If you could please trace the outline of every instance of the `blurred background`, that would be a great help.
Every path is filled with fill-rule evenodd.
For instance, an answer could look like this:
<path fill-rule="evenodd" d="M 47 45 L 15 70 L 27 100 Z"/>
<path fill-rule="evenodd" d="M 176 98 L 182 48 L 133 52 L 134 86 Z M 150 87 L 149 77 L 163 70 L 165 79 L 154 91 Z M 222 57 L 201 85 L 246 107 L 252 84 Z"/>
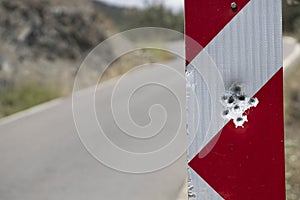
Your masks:
<path fill-rule="evenodd" d="M 39 123 L 37 119 L 8 122 L 6 117 L 13 114 L 59 97 L 69 98 L 77 74 L 81 63 L 87 54 L 98 44 L 114 34 L 134 28 L 151 26 L 169 28 L 180 32 L 184 32 L 183 0 L 147 0 L 143 1 L 137 0 L 75 0 L 0 0 L 0 118 L 4 118 L 0 122 L 0 199 L 60 199 L 65 193 L 67 199 L 77 199 L 78 196 L 70 198 L 66 184 L 59 186 L 43 184 L 52 180 L 54 176 L 60 176 L 68 171 L 65 165 L 66 170 L 57 175 L 55 166 L 51 168 L 49 163 L 55 164 L 58 159 L 42 160 L 43 164 L 39 164 L 36 169 L 31 164 L 40 160 L 39 156 L 50 156 L 45 148 L 51 149 L 55 143 L 63 139 L 55 133 L 51 136 L 42 135 L 41 139 L 37 140 L 23 136 L 15 129 L 31 126 L 35 126 Z M 300 200 L 300 53 L 300 2 L 295 0 L 283 0 L 283 36 L 285 75 L 286 166 L 287 200 Z M 159 50 L 148 49 L 136 51 L 121 57 L 111 64 L 101 81 L 106 81 L 114 77 L 122 75 L 133 67 L 144 63 L 155 62 L 172 62 L 175 58 L 172 54 Z M 102 54 L 100 66 L 106 66 L 114 53 L 114 45 Z M 87 86 L 93 85 L 93 82 L 89 82 L 96 71 L 90 70 L 83 79 Z M 45 151 L 41 154 L 31 154 L 29 150 L 23 155 L 18 145 L 35 149 L 31 151 Z M 76 155 L 76 151 L 66 144 L 61 143 L 59 147 L 65 147 L 64 151 L 70 152 L 67 156 Z M 85 190 L 87 196 L 83 195 L 81 199 L 92 199 L 87 194 L 93 195 L 93 190 L 102 190 L 98 188 L 91 188 L 91 190 Z M 183 49 L 183 40 L 179 38 L 173 38 L 174 44 Z M 53 121 L 53 116 L 46 119 L 52 125 L 46 128 L 62 124 Z M 30 133 L 36 132 L 45 133 L 43 129 L 47 126 L 42 126 L 36 130 L 28 129 Z M 177 198 L 180 193 L 181 184 L 177 186 L 178 194 L 174 194 L 173 199 Z M 154 196 L 153 199 L 164 199 L 164 196 Z M 81 161 L 75 162 L 71 164 L 80 165 Z M 77 179 L 66 179 L 70 181 L 81 181 Z M 89 168 L 82 173 L 89 174 Z M 42 140 L 49 137 L 55 137 L 55 139 L 48 139 Z M 54 196 L 59 192 L 62 196 Z M 26 159 L 31 160 L 26 165 Z M 61 156 L 60 161 L 66 159 Z M 138 176 L 132 179 L 139 180 Z M 109 191 L 112 196 L 114 191 Z M 60 122 L 64 123 L 63 117 Z M 59 155 L 59 151 L 54 155 Z M 20 168 L 15 168 L 18 164 Z"/>

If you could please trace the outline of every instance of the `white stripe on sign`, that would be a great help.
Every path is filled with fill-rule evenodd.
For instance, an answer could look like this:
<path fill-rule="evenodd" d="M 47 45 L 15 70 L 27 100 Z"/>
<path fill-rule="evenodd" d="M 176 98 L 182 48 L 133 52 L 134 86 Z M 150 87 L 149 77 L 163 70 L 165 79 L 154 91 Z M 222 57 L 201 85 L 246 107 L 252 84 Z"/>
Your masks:
<path fill-rule="evenodd" d="M 193 169 L 189 168 L 189 175 L 191 179 L 192 181 L 193 179 L 193 184 L 195 192 L 195 198 L 191 197 L 190 200 L 202 199 L 205 200 L 223 200 L 223 198 L 208 184 L 196 173 Z M 199 189 L 200 187 L 200 191 Z"/>

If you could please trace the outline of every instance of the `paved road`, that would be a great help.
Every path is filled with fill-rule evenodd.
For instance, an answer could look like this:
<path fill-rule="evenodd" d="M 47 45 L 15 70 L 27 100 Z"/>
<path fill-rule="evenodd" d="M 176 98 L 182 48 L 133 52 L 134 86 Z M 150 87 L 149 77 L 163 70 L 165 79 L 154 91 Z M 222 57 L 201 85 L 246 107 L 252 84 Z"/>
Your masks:
<path fill-rule="evenodd" d="M 162 170 L 148 174 L 136 175 L 118 172 L 101 164 L 93 158 L 85 149 L 78 138 L 73 120 L 71 106 L 71 98 L 69 97 L 33 109 L 4 120 L 0 121 L 0 199 L 7 200 L 36 200 L 40 199 L 55 200 L 88 200 L 101 199 L 117 200 L 122 199 L 127 200 L 174 200 L 179 195 L 180 189 L 185 181 L 186 173 L 184 156 L 168 167 Z M 96 111 L 104 128 L 111 140 L 129 150 L 141 149 L 142 143 L 128 145 L 126 138 L 113 121 L 110 109 L 110 96 L 116 81 L 109 81 L 98 90 L 96 97 Z M 136 97 L 133 111 L 133 118 L 143 126 L 149 120 L 145 114 L 145 105 L 151 106 L 154 102 L 164 104 L 171 103 L 165 95 L 170 95 L 161 89 L 150 88 L 149 92 L 140 92 Z M 134 81 L 146 79 L 152 76 L 157 80 L 163 80 L 178 89 L 179 93 L 184 90 L 184 81 L 180 80 L 169 75 L 168 71 L 160 71 L 158 65 L 137 70 L 127 77 L 129 81 L 123 83 L 124 88 L 123 92 L 130 88 Z M 184 61 L 175 60 L 168 64 L 179 71 L 183 72 Z M 170 139 L 170 134 L 174 132 L 171 127 L 167 127 L 159 140 L 166 141 Z M 284 42 L 284 52 L 292 52 L 292 44 Z M 84 107 L 90 101 L 82 95 L 82 113 L 84 113 Z M 177 116 L 178 110 L 169 110 L 169 116 Z M 147 151 L 157 147 L 155 142 L 143 150 Z M 86 90 L 83 94 L 93 92 L 90 90 Z M 120 97 L 119 101 L 127 100 Z M 286 53 L 286 57 L 291 53 Z M 89 119 L 85 119 L 87 124 Z"/>
<path fill-rule="evenodd" d="M 142 200 L 175 200 L 186 177 L 185 156 L 183 156 L 172 165 L 160 171 L 139 175 L 121 173 L 104 166 L 94 159 L 85 149 L 78 138 L 72 116 L 71 97 L 41 107 L 24 114 L 0 122 L 0 200 L 38 200 L 42 199 L 57 200 L 108 200 Z M 124 135 L 118 128 L 109 114 L 110 96 L 116 81 L 110 81 L 101 87 L 97 92 L 96 109 L 104 130 L 112 140 L 125 148 L 133 150 L 141 149 L 141 143 L 136 145 L 133 143 L 129 146 Z M 133 116 L 140 124 L 147 122 L 147 112 L 144 108 L 145 104 L 149 106 L 152 102 L 166 104 L 169 97 L 164 95 L 170 95 L 162 89 L 149 88 L 149 92 L 141 92 L 136 95 Z M 157 80 L 163 80 L 178 88 L 178 91 L 184 91 L 184 81 L 168 75 L 166 70 L 159 70 L 159 66 L 151 66 L 135 72 L 128 76 L 131 81 L 126 81 L 122 84 L 124 93 L 137 80 L 142 80 L 153 76 Z M 169 126 L 162 132 L 161 141 L 167 142 L 175 131 Z M 184 62 L 176 60 L 168 64 L 184 73 Z M 84 113 L 84 107 L 89 101 L 83 94 L 80 100 L 82 105 L 82 113 Z M 152 146 L 142 149 L 144 152 L 156 148 L 157 142 L 152 142 Z M 178 115 L 178 110 L 169 110 L 171 118 Z M 82 94 L 94 91 L 88 89 Z M 121 97 L 118 101 L 127 101 Z M 182 130 L 180 134 L 186 134 Z M 85 119 L 87 123 L 90 119 Z"/>

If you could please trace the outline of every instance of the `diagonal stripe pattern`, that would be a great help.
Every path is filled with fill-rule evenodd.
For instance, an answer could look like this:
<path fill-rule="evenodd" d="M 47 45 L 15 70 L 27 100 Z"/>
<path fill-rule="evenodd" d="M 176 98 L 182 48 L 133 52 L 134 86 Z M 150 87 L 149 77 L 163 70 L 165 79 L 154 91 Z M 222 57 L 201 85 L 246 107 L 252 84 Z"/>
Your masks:
<path fill-rule="evenodd" d="M 254 109 L 250 110 L 248 115 L 249 123 L 246 123 L 244 129 L 236 129 L 233 123 L 228 123 L 219 134 L 218 140 L 209 154 L 201 159 L 201 152 L 190 161 L 189 166 L 193 169 L 225 199 L 241 200 L 256 199 L 285 199 L 284 184 L 284 169 L 283 156 L 284 158 L 283 143 L 284 139 L 283 134 L 283 122 L 282 118 L 283 114 L 282 101 L 283 92 L 282 83 L 282 69 L 276 73 L 276 74 L 255 96 L 261 99 L 259 109 Z M 280 98 L 273 98 L 278 95 Z"/>
<path fill-rule="evenodd" d="M 207 0 L 185 0 L 185 9 L 186 31 L 187 35 L 195 40 L 204 48 L 226 25 L 250 0 L 238 0 L 234 2 L 238 5 L 236 9 L 232 10 L 231 6 L 232 0 L 215 0 L 211 1 Z M 189 48 L 193 46 L 191 41 L 191 43 L 187 44 L 187 50 L 186 52 L 187 60 L 191 60 L 198 54 L 201 49 L 198 47 Z"/>
<path fill-rule="evenodd" d="M 188 132 L 194 132 L 195 137 L 188 152 L 190 160 L 189 165 L 194 173 L 190 175 L 198 195 L 197 199 L 231 199 L 235 200 L 246 199 L 284 199 L 284 171 L 283 130 L 282 74 L 281 29 L 281 1 L 267 0 L 236 1 L 239 9 L 233 11 L 230 7 L 231 1 L 214 1 L 214 3 L 201 0 L 186 0 L 186 32 L 188 36 L 192 37 L 204 47 L 204 51 L 194 48 L 191 44 L 186 43 L 187 59 L 194 58 L 187 67 L 196 66 L 200 71 L 202 66 L 210 66 L 212 62 L 206 62 L 203 51 L 208 53 L 214 61 L 223 79 L 226 88 L 236 81 L 244 84 L 246 93 L 251 96 L 258 95 L 260 102 L 259 106 L 248 113 L 249 122 L 244 129 L 236 129 L 231 121 L 225 125 L 221 123 L 221 117 L 212 122 L 213 126 L 207 127 L 206 125 L 212 114 L 217 115 L 222 112 L 220 105 L 215 107 L 214 113 L 209 113 L 207 105 L 218 105 L 219 101 L 209 99 L 203 85 L 214 83 L 204 83 L 200 75 L 196 73 L 193 78 L 188 80 L 188 84 L 195 83 L 196 100 L 200 103 L 197 108 L 197 112 L 203 114 L 197 118 L 197 114 L 188 115 Z M 196 101 L 187 101 L 189 113 L 194 111 Z M 202 195 L 203 184 L 208 194 L 208 198 Z M 216 24 L 216 29 L 212 30 L 206 23 Z M 191 129 L 199 120 L 201 126 L 197 129 Z M 216 84 L 215 93 L 220 94 L 221 89 Z"/>

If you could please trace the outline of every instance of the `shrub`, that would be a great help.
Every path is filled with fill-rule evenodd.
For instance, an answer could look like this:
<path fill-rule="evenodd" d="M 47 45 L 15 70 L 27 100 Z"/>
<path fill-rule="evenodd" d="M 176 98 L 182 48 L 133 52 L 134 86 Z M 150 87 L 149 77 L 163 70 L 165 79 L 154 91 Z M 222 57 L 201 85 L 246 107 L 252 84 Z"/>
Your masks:
<path fill-rule="evenodd" d="M 12 85 L 5 88 L 1 88 L 0 91 L 0 117 L 2 116 L 6 116 L 42 103 L 58 97 L 59 96 L 60 96 L 59 92 L 56 89 L 41 85 L 34 83 L 27 83 L 20 86 L 14 86 Z"/>

